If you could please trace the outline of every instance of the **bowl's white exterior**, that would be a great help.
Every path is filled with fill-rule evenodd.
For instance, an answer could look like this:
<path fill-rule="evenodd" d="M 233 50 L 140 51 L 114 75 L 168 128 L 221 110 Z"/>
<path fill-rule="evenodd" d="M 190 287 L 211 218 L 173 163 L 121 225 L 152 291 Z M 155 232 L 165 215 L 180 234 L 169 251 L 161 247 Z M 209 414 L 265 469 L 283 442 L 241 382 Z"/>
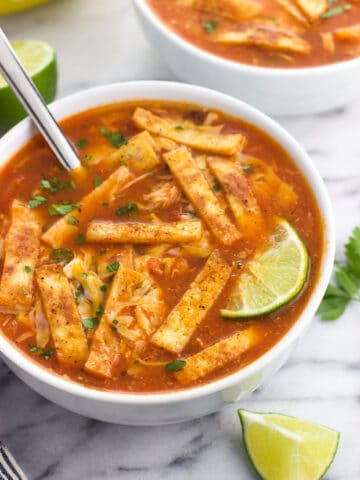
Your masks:
<path fill-rule="evenodd" d="M 62 119 L 90 108 L 120 101 L 144 99 L 158 99 L 190 102 L 221 110 L 256 125 L 278 141 L 289 153 L 308 180 L 313 190 L 319 205 L 325 225 L 324 236 L 326 247 L 321 266 L 321 277 L 304 311 L 296 323 L 284 337 L 267 353 L 247 367 L 227 377 L 203 386 L 184 391 L 145 395 L 107 392 L 86 388 L 51 373 L 29 360 L 0 334 L 0 352 L 5 362 L 24 382 L 45 397 L 74 412 L 105 421 L 133 425 L 150 425 L 170 423 L 183 421 L 211 413 L 219 409 L 228 402 L 236 401 L 252 391 L 281 367 L 310 323 L 322 298 L 330 277 L 334 258 L 335 243 L 333 217 L 329 199 L 324 185 L 308 156 L 290 135 L 272 120 L 253 108 L 237 100 L 217 92 L 194 86 L 163 82 L 134 82 L 99 87 L 59 100 L 52 105 L 51 109 L 57 119 Z M 13 129 L 0 140 L 0 167 L 22 146 L 31 138 L 35 131 L 30 120 L 26 119 Z"/>
<path fill-rule="evenodd" d="M 276 115 L 289 115 L 308 114 L 333 109 L 345 104 L 360 95 L 360 58 L 331 65 L 310 68 L 290 69 L 265 68 L 243 64 L 225 59 L 198 48 L 184 40 L 159 20 L 156 15 L 147 4 L 146 0 L 134 0 L 134 4 L 144 31 L 151 44 L 157 49 L 178 78 L 186 82 L 212 88 L 234 96 L 252 105 L 269 114 Z"/>

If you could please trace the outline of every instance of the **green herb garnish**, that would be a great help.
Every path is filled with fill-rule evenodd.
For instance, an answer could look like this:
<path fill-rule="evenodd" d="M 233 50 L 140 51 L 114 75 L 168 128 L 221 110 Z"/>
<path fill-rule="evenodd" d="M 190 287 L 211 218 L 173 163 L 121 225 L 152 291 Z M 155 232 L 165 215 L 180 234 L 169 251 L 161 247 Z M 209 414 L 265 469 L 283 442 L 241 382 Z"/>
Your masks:
<path fill-rule="evenodd" d="M 79 208 L 78 204 L 67 203 L 64 202 L 60 204 L 55 204 L 51 205 L 48 207 L 48 211 L 51 216 L 61 215 L 62 216 L 66 215 L 75 209 Z"/>
<path fill-rule="evenodd" d="M 96 312 L 96 315 L 100 317 L 104 312 L 104 307 L 101 305 L 100 304 Z"/>
<path fill-rule="evenodd" d="M 33 271 L 31 267 L 27 265 L 25 265 L 24 269 L 26 273 L 31 273 Z"/>
<path fill-rule="evenodd" d="M 79 234 L 76 240 L 76 243 L 79 245 L 81 245 L 85 243 L 86 239 L 85 235 L 82 233 L 80 234 Z"/>
<path fill-rule="evenodd" d="M 49 360 L 52 356 L 55 353 L 53 349 L 46 351 L 43 350 L 43 349 L 32 344 L 29 344 L 29 347 L 30 351 L 36 355 L 43 357 L 45 360 Z"/>
<path fill-rule="evenodd" d="M 129 216 L 139 210 L 139 208 L 137 204 L 133 202 L 129 202 L 125 205 L 120 207 L 116 210 L 116 214 L 119 216 L 127 215 Z"/>
<path fill-rule="evenodd" d="M 29 200 L 28 205 L 28 207 L 31 208 L 35 208 L 47 202 L 47 199 L 44 197 L 39 195 L 35 195 Z"/>
<path fill-rule="evenodd" d="M 217 192 L 221 190 L 221 188 L 220 184 L 216 183 L 214 183 L 212 187 L 213 191 Z"/>
<path fill-rule="evenodd" d="M 342 13 L 351 9 L 351 5 L 347 4 L 343 5 L 331 8 L 324 12 L 321 16 L 321 18 L 326 19 L 327 19 Z"/>
<path fill-rule="evenodd" d="M 248 175 L 250 175 L 254 173 L 254 169 L 252 165 L 250 164 L 246 164 L 242 165 L 242 168 L 244 172 Z"/>
<path fill-rule="evenodd" d="M 68 219 L 68 223 L 72 225 L 76 225 L 78 222 L 77 218 L 73 216 L 70 216 Z"/>
<path fill-rule="evenodd" d="M 213 20 L 208 22 L 204 24 L 203 23 L 203 28 L 205 29 L 207 33 L 213 33 L 217 28 L 220 22 Z"/>
<path fill-rule="evenodd" d="M 184 130 L 184 127 L 181 125 L 176 125 L 174 128 L 177 130 L 182 130 L 180 131 Z"/>
<path fill-rule="evenodd" d="M 95 187 L 97 187 L 102 183 L 102 179 L 101 176 L 97 176 L 94 180 L 93 182 Z"/>
<path fill-rule="evenodd" d="M 102 125 L 101 130 L 101 132 L 104 136 L 114 147 L 119 148 L 122 146 L 127 144 L 128 142 L 121 132 L 113 132 L 107 129 L 106 125 Z"/>
<path fill-rule="evenodd" d="M 353 231 L 344 249 L 346 261 L 343 263 L 335 262 L 335 285 L 331 284 L 328 287 L 322 302 L 317 312 L 322 320 L 334 320 L 340 317 L 344 312 L 349 302 L 354 301 L 360 302 L 360 228 L 356 227 Z"/>
<path fill-rule="evenodd" d="M 101 286 L 100 289 L 102 292 L 106 292 L 108 288 L 109 287 L 105 284 Z"/>
<path fill-rule="evenodd" d="M 56 263 L 68 263 L 74 258 L 74 254 L 72 250 L 65 248 L 58 248 L 53 250 L 51 256 L 51 260 Z"/>
<path fill-rule="evenodd" d="M 21 291 L 24 296 L 27 296 L 29 293 L 24 287 Z"/>
<path fill-rule="evenodd" d="M 76 148 L 80 149 L 84 147 L 88 144 L 88 140 L 86 138 L 82 138 L 78 140 L 75 144 Z"/>
<path fill-rule="evenodd" d="M 186 361 L 184 360 L 176 360 L 169 363 L 165 366 L 165 368 L 167 371 L 176 372 L 184 368 L 186 364 Z"/>
<path fill-rule="evenodd" d="M 81 320 L 82 324 L 86 330 L 90 330 L 95 328 L 99 323 L 99 319 L 98 317 L 95 317 L 91 318 L 82 318 Z"/>
<path fill-rule="evenodd" d="M 119 269 L 120 265 L 121 264 L 117 261 L 114 262 L 106 267 L 108 272 L 113 273 L 114 273 Z"/>

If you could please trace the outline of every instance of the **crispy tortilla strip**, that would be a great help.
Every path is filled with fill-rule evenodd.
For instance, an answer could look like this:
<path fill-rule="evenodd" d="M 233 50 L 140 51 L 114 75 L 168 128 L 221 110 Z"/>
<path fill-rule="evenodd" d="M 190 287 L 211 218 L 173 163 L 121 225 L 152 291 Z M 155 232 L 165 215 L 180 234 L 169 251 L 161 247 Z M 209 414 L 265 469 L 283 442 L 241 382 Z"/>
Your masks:
<path fill-rule="evenodd" d="M 321 15 L 325 12 L 328 7 L 328 3 L 327 0 L 295 0 L 296 3 L 309 20 L 313 22 L 314 21 L 321 17 Z"/>
<path fill-rule="evenodd" d="M 340 28 L 334 31 L 334 37 L 339 40 L 342 40 L 351 42 L 355 41 L 356 42 L 360 40 L 360 23 L 355 25 L 343 28 Z"/>
<path fill-rule="evenodd" d="M 230 18 L 237 21 L 246 20 L 261 13 L 263 7 L 258 2 L 251 0 L 193 0 L 193 6 L 198 9 L 210 13 Z"/>
<path fill-rule="evenodd" d="M 277 3 L 284 8 L 288 14 L 294 18 L 298 21 L 303 25 L 307 27 L 309 27 L 309 22 L 302 12 L 301 11 L 298 6 L 293 3 L 293 0 L 277 0 Z"/>
<path fill-rule="evenodd" d="M 100 253 L 97 259 L 97 271 L 99 276 L 102 280 L 106 280 L 114 274 L 108 268 L 108 266 L 116 262 L 120 263 L 121 267 L 129 269 L 134 269 L 135 253 L 132 247 L 128 245 L 122 245 L 115 248 L 110 248 L 106 249 L 103 253 Z"/>
<path fill-rule="evenodd" d="M 264 226 L 264 219 L 261 211 L 243 170 L 239 165 L 229 160 L 215 159 L 208 159 L 208 165 L 211 171 L 218 180 L 224 191 L 233 214 L 239 228 L 245 238 L 256 238 L 260 233 Z"/>
<path fill-rule="evenodd" d="M 150 134 L 146 130 L 136 135 L 129 140 L 128 144 L 123 146 L 104 158 L 101 162 L 102 165 L 116 166 L 125 165 L 134 170 L 139 171 L 147 170 L 158 166 L 160 163 L 159 157 L 156 151 L 156 143 Z"/>
<path fill-rule="evenodd" d="M 167 163 L 183 190 L 198 212 L 208 225 L 215 237 L 221 242 L 226 245 L 230 245 L 240 239 L 240 235 L 235 226 L 228 217 L 221 205 L 192 156 L 185 146 L 164 155 L 164 159 Z"/>
<path fill-rule="evenodd" d="M 243 149 L 246 143 L 246 138 L 240 134 L 213 134 L 189 128 L 179 129 L 169 121 L 154 114 L 148 110 L 141 108 L 137 108 L 134 113 L 133 118 L 134 123 L 140 128 L 145 129 L 154 134 L 162 136 L 196 149 L 212 153 L 216 153 L 226 155 L 232 155 Z"/>
<path fill-rule="evenodd" d="M 168 223 L 155 223 L 123 222 L 115 223 L 108 221 L 95 221 L 90 222 L 87 230 L 86 237 L 88 242 L 103 243 L 127 243 L 144 244 L 149 243 L 153 244 L 166 243 L 178 243 L 189 242 L 200 239 L 202 234 L 202 225 L 200 221 L 183 221 Z"/>
<path fill-rule="evenodd" d="M 40 250 L 40 245 L 41 227 L 36 219 L 34 211 L 30 209 L 24 204 L 14 199 L 11 208 L 11 222 L 10 227 L 4 239 L 4 262 L 0 286 L 0 305 L 10 311 L 28 311 L 34 302 L 34 273 Z"/>
<path fill-rule="evenodd" d="M 311 45 L 306 41 L 296 34 L 290 31 L 262 25 L 254 25 L 243 30 L 223 32 L 216 36 L 216 40 L 217 42 L 229 45 L 247 45 L 261 47 L 269 50 L 286 52 L 308 54 L 311 50 Z"/>
<path fill-rule="evenodd" d="M 249 350 L 256 342 L 256 334 L 252 328 L 248 328 L 214 344 L 194 355 L 187 358 L 185 367 L 179 371 L 173 374 L 179 382 L 184 385 L 193 382 L 206 376 L 210 373 L 224 366 Z"/>
<path fill-rule="evenodd" d="M 121 304 L 130 300 L 134 286 L 138 284 L 142 279 L 142 275 L 127 269 L 119 268 L 115 276 L 111 285 L 109 295 L 106 302 L 104 313 L 98 326 L 94 334 L 88 359 L 85 365 L 85 370 L 90 373 L 99 377 L 110 378 L 115 374 L 114 370 L 121 360 L 121 339 L 112 322 L 116 318 Z"/>
<path fill-rule="evenodd" d="M 83 198 L 79 203 L 81 207 L 64 216 L 50 227 L 42 236 L 42 240 L 54 248 L 61 246 L 69 240 L 76 237 L 79 233 L 78 225 L 88 222 L 92 217 L 100 204 L 105 201 L 111 203 L 116 195 L 129 181 L 134 178 L 127 167 L 121 166 L 100 185 Z M 69 216 L 75 217 L 78 223 L 75 225 L 69 223 Z"/>
<path fill-rule="evenodd" d="M 81 366 L 86 360 L 88 353 L 88 348 L 87 341 L 69 282 L 63 272 L 63 268 L 60 264 L 43 265 L 36 270 L 36 279 L 45 313 L 50 327 L 51 336 L 55 347 L 57 359 L 62 366 Z"/>
<path fill-rule="evenodd" d="M 183 296 L 154 335 L 151 340 L 153 344 L 175 353 L 180 353 L 187 344 L 197 327 L 205 317 L 208 311 L 217 299 L 224 288 L 231 274 L 231 268 L 226 262 L 219 251 L 215 250 L 208 259 L 203 269 L 197 276 Z"/>

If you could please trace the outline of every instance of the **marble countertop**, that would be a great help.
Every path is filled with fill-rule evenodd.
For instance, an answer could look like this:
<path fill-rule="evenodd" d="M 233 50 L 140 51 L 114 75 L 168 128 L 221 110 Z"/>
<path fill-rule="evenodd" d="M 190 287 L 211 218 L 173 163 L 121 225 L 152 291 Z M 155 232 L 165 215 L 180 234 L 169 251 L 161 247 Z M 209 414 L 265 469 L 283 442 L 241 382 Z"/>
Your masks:
<path fill-rule="evenodd" d="M 244 455 L 240 435 L 240 427 L 236 412 L 238 405 L 229 406 L 220 413 L 188 423 L 166 427 L 134 428 L 106 424 L 72 414 L 40 397 L 21 382 L 0 361 L 0 437 L 11 449 L 32 480 L 184 480 L 250 480 L 256 478 Z M 242 407 L 255 410 L 280 412 L 321 423 L 339 430 L 342 435 L 339 451 L 331 470 L 325 477 L 329 480 L 360 480 L 360 305 L 355 305 L 338 321 L 325 323 L 315 318 L 308 334 L 286 365 L 272 380 L 246 400 L 241 402 Z M 129 0 L 59 0 L 35 10 L 0 19 L 0 24 L 11 39 L 32 38 L 48 40 L 58 52 L 60 74 L 59 97 L 93 86 L 111 82 L 138 79 L 174 79 L 172 75 L 157 53 L 147 43 L 137 23 Z M 338 255 L 342 255 L 342 246 L 353 226 L 360 223 L 360 141 L 357 129 L 360 124 L 360 100 L 333 111 L 313 116 L 278 119 L 301 143 L 312 157 L 329 189 L 335 210 L 338 240 Z"/>

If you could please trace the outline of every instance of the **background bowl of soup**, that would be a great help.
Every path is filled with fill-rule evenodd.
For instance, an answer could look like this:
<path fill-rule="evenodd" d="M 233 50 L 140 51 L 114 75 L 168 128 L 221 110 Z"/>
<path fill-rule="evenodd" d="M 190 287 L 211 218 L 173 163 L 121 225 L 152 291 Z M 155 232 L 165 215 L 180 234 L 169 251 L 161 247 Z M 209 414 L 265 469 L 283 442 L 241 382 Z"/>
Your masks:
<path fill-rule="evenodd" d="M 194 0 L 200 6 L 196 9 L 193 1 L 177 0 L 171 3 L 164 0 L 135 0 L 134 4 L 145 33 L 150 42 L 159 52 L 179 79 L 218 90 L 237 97 L 270 114 L 279 115 L 309 114 L 336 108 L 354 99 L 359 95 L 357 84 L 360 77 L 360 5 L 356 2 L 343 2 L 332 4 L 325 2 L 303 2 L 296 0 L 258 2 L 250 0 L 243 6 L 232 7 L 236 2 L 229 0 L 225 2 Z M 248 11 L 247 3 L 263 6 L 261 10 L 250 11 L 249 18 L 241 11 L 242 21 L 231 18 L 235 14 L 232 8 Z M 306 15 L 296 6 L 300 3 L 314 4 L 318 17 L 311 20 L 311 11 Z M 219 5 L 222 14 L 216 13 Z M 291 7 L 292 15 L 287 11 Z"/>
<path fill-rule="evenodd" d="M 27 384 L 48 399 L 77 413 L 105 421 L 131 425 L 157 425 L 188 420 L 216 411 L 229 402 L 236 401 L 249 394 L 281 367 L 309 325 L 324 294 L 330 277 L 335 249 L 333 216 L 326 188 L 308 156 L 292 137 L 275 122 L 249 105 L 207 88 L 165 82 L 134 82 L 98 87 L 55 102 L 50 109 L 76 145 L 85 167 L 83 176 L 69 180 L 27 118 L 0 140 L 2 169 L 0 179 L 4 189 L 0 199 L 4 221 L 1 232 L 5 244 L 1 279 L 0 349 L 3 360 Z M 211 210 L 225 208 L 217 218 L 216 228 L 208 234 L 212 248 L 204 254 L 198 243 L 186 245 L 178 269 L 180 276 L 160 278 L 165 270 L 155 261 L 161 254 L 136 243 L 137 272 L 130 270 L 128 252 L 121 249 L 115 242 L 123 242 L 124 229 L 117 241 L 113 230 L 109 245 L 103 223 L 127 228 L 133 241 L 141 239 L 149 243 L 147 229 L 133 229 L 151 221 L 168 242 L 169 235 L 197 235 L 199 219 L 203 217 L 211 228 L 213 219 L 205 216 L 210 203 L 200 203 L 199 188 L 188 190 L 191 182 L 181 182 L 186 172 L 180 162 L 206 158 L 234 165 L 237 161 L 246 175 L 254 175 L 258 168 L 269 172 L 274 190 L 268 190 L 261 202 L 263 215 L 279 213 L 295 226 L 309 253 L 311 271 L 302 293 L 288 306 L 254 319 L 236 320 L 221 318 L 217 309 L 226 306 L 227 293 L 221 289 L 229 274 L 229 259 L 239 268 L 254 249 L 251 245 L 263 236 L 258 232 L 244 243 L 236 243 L 238 233 L 229 209 L 221 203 L 223 193 L 211 177 L 205 177 L 206 166 L 197 165 L 197 176 L 213 204 Z M 180 326 L 168 329 L 170 313 L 151 340 L 156 346 L 145 354 L 141 344 L 136 358 L 125 368 L 116 356 L 128 354 L 128 349 L 114 352 L 124 342 L 132 328 L 129 309 L 115 319 L 108 312 L 115 281 L 117 288 L 134 281 L 134 291 L 151 288 L 148 277 L 139 280 L 140 269 L 147 262 L 155 279 L 155 290 L 150 299 L 150 315 L 156 315 L 160 287 L 164 298 L 169 290 L 168 313 L 199 274 L 203 292 L 211 285 L 213 294 L 207 296 L 208 307 L 198 304 L 199 312 L 181 317 L 188 328 L 195 317 L 195 325 L 188 336 Z M 174 208 L 147 209 L 143 202 L 153 200 L 172 172 L 188 197 L 192 197 L 196 210 L 182 196 Z M 206 348 L 232 338 L 231 349 L 226 342 L 211 351 L 212 361 L 223 362 L 222 368 L 188 369 L 184 363 Z M 32 294 L 42 303 L 42 315 L 35 308 L 36 337 L 26 325 L 30 318 L 23 314 Z M 97 309 L 97 321 L 88 310 L 92 290 L 90 279 L 99 287 L 96 295 L 109 295 L 103 307 L 91 303 Z M 160 145 L 166 165 L 149 153 L 151 149 L 146 143 L 146 155 L 139 155 L 139 138 Z M 243 333 L 248 328 L 257 329 L 257 346 L 248 353 Z M 34 235 L 41 235 L 41 260 L 33 262 L 32 253 L 36 247 L 28 245 Z M 224 361 L 224 350 L 232 355 L 234 344 L 245 352 L 238 363 Z M 24 249 L 27 257 L 16 260 L 17 269 L 6 267 L 10 256 Z M 167 245 L 167 261 L 178 257 L 183 245 Z M 115 180 L 116 189 L 123 180 L 127 189 L 112 203 Z M 205 308 L 214 307 L 197 331 L 196 319 L 203 317 Z M 13 302 L 20 308 L 15 317 L 3 307 Z M 168 229 L 164 232 L 160 226 L 169 221 L 176 222 L 176 232 Z M 52 340 L 39 343 L 46 334 L 46 315 Z M 144 173 L 143 159 L 157 163 Z M 19 282 L 9 288 L 7 283 L 16 273 Z M 81 269 L 82 262 L 91 262 L 87 273 Z M 185 233 L 180 227 L 185 220 L 191 226 Z M 69 250 L 81 263 L 70 263 Z M 34 220 L 36 214 L 42 218 L 42 228 Z M 86 250 L 91 235 L 96 237 L 89 250 Z M 105 256 L 108 259 L 100 274 L 100 263 Z M 213 270 L 205 277 L 201 269 Z M 269 173 L 260 172 L 259 182 Z M 92 254 L 98 255 L 95 269 Z M 292 207 L 283 203 L 286 196 Z M 95 276 L 103 280 L 97 285 Z M 14 251 L 17 241 L 22 244 Z"/>

